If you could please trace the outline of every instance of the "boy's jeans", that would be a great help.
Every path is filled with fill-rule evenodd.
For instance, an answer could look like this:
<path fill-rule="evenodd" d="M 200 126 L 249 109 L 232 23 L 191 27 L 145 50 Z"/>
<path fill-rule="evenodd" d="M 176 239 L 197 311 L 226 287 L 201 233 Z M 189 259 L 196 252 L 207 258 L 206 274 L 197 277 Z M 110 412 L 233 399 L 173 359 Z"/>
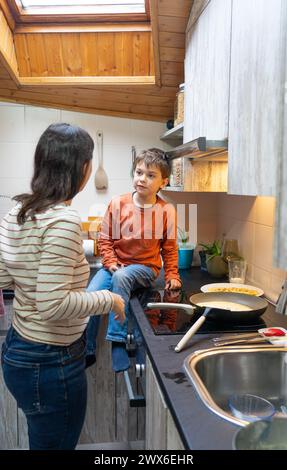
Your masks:
<path fill-rule="evenodd" d="M 109 313 L 109 321 L 106 339 L 111 341 L 122 342 L 126 342 L 129 308 L 129 302 L 132 291 L 138 288 L 145 287 L 152 287 L 156 277 L 155 272 L 150 268 L 146 266 L 138 264 L 133 264 L 119 269 L 112 275 L 107 269 L 103 268 L 99 271 L 96 274 L 88 286 L 88 291 L 93 291 L 97 290 L 108 289 L 112 292 L 122 296 L 125 302 L 126 319 L 123 324 L 115 320 L 113 311 Z M 87 354 L 95 354 L 95 341 L 99 326 L 99 316 L 91 316 L 87 328 Z"/>

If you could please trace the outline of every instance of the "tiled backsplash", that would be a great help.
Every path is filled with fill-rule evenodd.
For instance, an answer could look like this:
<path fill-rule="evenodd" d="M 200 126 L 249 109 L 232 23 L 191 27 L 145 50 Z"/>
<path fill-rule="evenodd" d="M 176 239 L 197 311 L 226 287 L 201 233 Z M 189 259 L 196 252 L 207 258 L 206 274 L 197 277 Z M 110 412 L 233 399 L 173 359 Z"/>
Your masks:
<path fill-rule="evenodd" d="M 179 193 L 166 191 L 164 195 L 167 200 L 175 204 L 185 203 L 198 205 L 198 242 L 209 242 L 215 239 L 234 238 L 238 240 L 241 255 L 247 260 L 248 269 L 246 282 L 261 287 L 272 301 L 276 301 L 283 285 L 287 272 L 273 267 L 272 262 L 275 199 L 270 197 L 233 196 L 221 193 Z M 200 260 L 195 255 L 195 264 Z"/>
<path fill-rule="evenodd" d="M 287 274 L 284 270 L 273 268 L 272 256 L 273 246 L 274 222 L 275 198 L 269 197 L 259 197 L 237 196 L 222 194 L 218 194 L 217 205 L 218 220 L 217 221 L 217 237 L 221 239 L 224 233 L 227 238 L 237 238 L 239 243 L 240 252 L 247 261 L 248 265 L 247 282 L 257 285 L 263 288 L 267 296 L 276 301 Z"/>

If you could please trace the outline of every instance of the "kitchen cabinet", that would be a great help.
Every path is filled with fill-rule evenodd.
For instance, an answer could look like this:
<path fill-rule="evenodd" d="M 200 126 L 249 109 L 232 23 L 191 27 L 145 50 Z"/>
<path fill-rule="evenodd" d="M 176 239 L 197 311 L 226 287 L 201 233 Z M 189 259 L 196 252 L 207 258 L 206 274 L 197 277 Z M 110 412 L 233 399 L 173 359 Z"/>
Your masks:
<path fill-rule="evenodd" d="M 90 443 L 112 442 L 119 441 L 127 443 L 144 440 L 145 426 L 145 414 L 143 408 L 130 408 L 129 401 L 125 381 L 122 373 L 116 373 L 112 370 L 111 351 L 111 343 L 105 340 L 105 335 L 109 316 L 105 315 L 102 319 L 97 341 L 97 360 L 96 364 L 87 369 L 88 389 L 88 403 L 85 421 L 79 443 L 83 444 Z M 132 383 L 135 379 L 135 372 L 131 367 L 130 376 Z"/>
<path fill-rule="evenodd" d="M 151 364 L 149 359 L 147 356 L 146 363 L 146 450 L 184 450 L 184 447 L 171 414 L 166 404 Z"/>
<path fill-rule="evenodd" d="M 284 89 L 284 71 L 286 40 L 286 0 L 232 0 L 232 30 L 230 70 L 229 139 L 229 160 L 228 193 L 233 194 L 270 196 L 275 195 L 276 177 L 283 129 L 281 121 Z"/>
<path fill-rule="evenodd" d="M 272 2 L 267 0 L 211 0 L 207 5 L 195 23 L 191 20 L 186 39 L 185 78 L 185 104 L 184 143 L 200 136 L 205 136 L 209 139 L 220 139 L 228 137 L 228 184 L 224 182 L 227 177 L 227 166 L 220 162 L 206 164 L 202 161 L 194 162 L 188 160 L 184 162 L 185 190 L 203 191 L 207 190 L 222 191 L 225 187 L 229 194 L 247 195 L 274 196 L 279 185 L 277 170 L 280 166 L 279 158 L 284 128 L 282 124 L 282 111 L 284 100 L 284 69 L 286 61 L 286 0 L 276 0 Z M 191 19 L 196 6 L 201 2 L 196 0 L 191 11 Z"/>
<path fill-rule="evenodd" d="M 0 449 L 15 449 L 18 444 L 18 434 L 17 411 L 17 405 L 15 400 L 10 393 L 6 387 L 3 377 L 2 369 L 0 366 Z M 2 348 L 2 345 L 5 339 L 5 336 L 0 336 L 0 348 Z"/>
<path fill-rule="evenodd" d="M 185 71 L 185 100 L 184 143 L 204 135 L 208 140 L 224 140 L 228 134 L 228 112 L 229 90 L 229 70 L 231 23 L 231 2 L 224 0 L 212 0 L 201 14 L 197 22 L 187 31 L 186 42 Z"/>
<path fill-rule="evenodd" d="M 229 73 L 231 25 L 231 2 L 224 0 L 211 0 L 195 23 L 190 22 L 191 26 L 187 32 L 186 41 L 185 76 L 184 143 L 203 136 L 210 140 L 223 140 L 227 138 L 228 132 Z M 184 191 L 227 192 L 227 165 L 226 158 L 205 159 L 201 158 L 197 160 L 184 159 Z M 191 18 L 196 7 L 197 0 L 191 12 Z"/>
<path fill-rule="evenodd" d="M 275 243 L 274 258 L 276 266 L 286 271 L 287 267 L 287 203 L 286 205 L 287 197 L 287 131 L 286 133 L 287 125 L 287 51 L 285 51 L 286 54 L 285 59 L 284 76 L 285 90 L 285 98 L 282 102 L 283 111 L 282 116 L 280 139 L 280 149 L 278 157 L 276 185 L 276 221 L 275 226 L 276 228 L 274 237 L 275 239 Z M 285 2 L 282 14 L 287 24 L 287 2 Z M 286 33 L 286 27 L 285 29 L 285 35 Z"/>

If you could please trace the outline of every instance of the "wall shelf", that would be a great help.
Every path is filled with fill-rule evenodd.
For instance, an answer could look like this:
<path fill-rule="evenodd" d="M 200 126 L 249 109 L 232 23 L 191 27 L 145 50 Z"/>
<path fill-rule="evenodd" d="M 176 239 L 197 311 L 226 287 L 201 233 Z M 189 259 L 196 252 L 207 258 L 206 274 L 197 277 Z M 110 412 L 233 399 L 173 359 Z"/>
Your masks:
<path fill-rule="evenodd" d="M 178 125 L 162 134 L 160 138 L 163 141 L 174 147 L 175 146 L 181 145 L 183 142 L 183 135 L 184 125 L 185 124 L 182 123 L 178 124 Z"/>

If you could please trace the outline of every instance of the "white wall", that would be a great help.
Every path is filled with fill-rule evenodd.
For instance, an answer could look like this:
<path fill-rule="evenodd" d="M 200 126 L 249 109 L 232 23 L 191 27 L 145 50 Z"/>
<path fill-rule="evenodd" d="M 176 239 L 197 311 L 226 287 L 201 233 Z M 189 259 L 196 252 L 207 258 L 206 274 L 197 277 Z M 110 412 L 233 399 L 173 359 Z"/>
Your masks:
<path fill-rule="evenodd" d="M 137 152 L 145 148 L 155 146 L 163 149 L 163 142 L 158 138 L 165 130 L 164 124 L 156 122 L 103 116 L 30 106 L 6 103 L 2 102 L 0 106 L 0 194 L 12 196 L 25 191 L 29 191 L 31 178 L 33 170 L 33 157 L 36 144 L 41 134 L 52 122 L 65 122 L 81 126 L 90 133 L 95 142 L 95 148 L 93 162 L 93 173 L 84 191 L 75 197 L 73 204 L 80 214 L 83 221 L 97 209 L 92 205 L 99 204 L 107 204 L 113 196 L 132 190 L 130 174 L 131 164 L 131 145 L 135 146 Z M 103 131 L 104 141 L 103 149 L 104 157 L 104 167 L 109 177 L 109 187 L 107 191 L 101 192 L 96 190 L 93 182 L 98 160 L 96 141 L 96 132 L 99 128 Z M 0 219 L 7 207 L 7 202 L 0 197 Z"/>

